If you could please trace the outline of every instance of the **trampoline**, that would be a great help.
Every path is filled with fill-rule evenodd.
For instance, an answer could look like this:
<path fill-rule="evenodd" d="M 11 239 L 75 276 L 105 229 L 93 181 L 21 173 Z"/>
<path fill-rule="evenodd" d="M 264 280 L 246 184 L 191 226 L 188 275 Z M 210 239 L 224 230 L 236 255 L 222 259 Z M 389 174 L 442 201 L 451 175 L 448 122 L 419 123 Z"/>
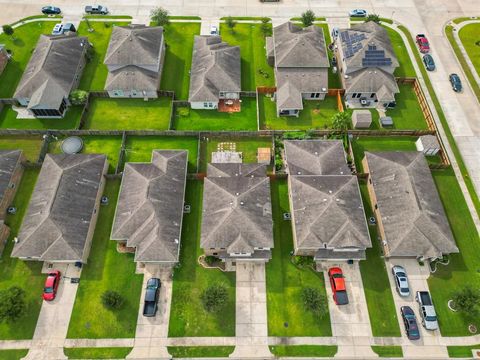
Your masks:
<path fill-rule="evenodd" d="M 74 136 L 65 139 L 62 143 L 61 148 L 63 153 L 68 154 L 76 154 L 80 152 L 83 148 L 83 141 L 80 137 Z"/>

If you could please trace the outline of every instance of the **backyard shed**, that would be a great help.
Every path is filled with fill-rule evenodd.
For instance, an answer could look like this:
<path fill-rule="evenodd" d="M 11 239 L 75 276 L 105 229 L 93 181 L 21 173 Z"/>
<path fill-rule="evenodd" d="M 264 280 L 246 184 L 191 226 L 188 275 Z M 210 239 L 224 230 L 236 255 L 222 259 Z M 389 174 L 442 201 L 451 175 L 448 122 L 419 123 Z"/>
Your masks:
<path fill-rule="evenodd" d="M 416 147 L 418 151 L 422 152 L 427 156 L 433 156 L 437 154 L 440 150 L 440 145 L 436 136 L 432 135 L 423 135 L 425 136 L 420 136 L 418 140 L 416 142 Z"/>
<path fill-rule="evenodd" d="M 372 122 L 372 115 L 370 111 L 368 110 L 354 110 L 352 115 L 352 119 L 353 127 L 356 128 L 369 128 Z"/>

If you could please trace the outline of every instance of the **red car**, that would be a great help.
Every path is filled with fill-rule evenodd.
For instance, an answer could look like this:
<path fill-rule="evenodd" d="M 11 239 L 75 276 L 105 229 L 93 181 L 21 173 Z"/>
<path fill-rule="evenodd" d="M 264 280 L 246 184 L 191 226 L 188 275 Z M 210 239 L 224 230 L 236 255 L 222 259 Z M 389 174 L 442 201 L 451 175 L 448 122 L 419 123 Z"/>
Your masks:
<path fill-rule="evenodd" d="M 332 289 L 334 302 L 338 305 L 345 305 L 349 303 L 348 298 L 346 290 L 345 279 L 342 271 L 340 267 L 334 267 L 329 269 L 328 273 Z"/>
<path fill-rule="evenodd" d="M 421 53 L 428 53 L 430 50 L 429 43 L 425 35 L 423 34 L 418 34 L 416 37 L 416 42 L 418 46 Z"/>
<path fill-rule="evenodd" d="M 44 289 L 43 295 L 43 299 L 47 301 L 51 301 L 55 299 L 58 287 L 61 279 L 61 275 L 60 271 L 54 270 L 56 271 L 49 272 L 46 279 Z"/>

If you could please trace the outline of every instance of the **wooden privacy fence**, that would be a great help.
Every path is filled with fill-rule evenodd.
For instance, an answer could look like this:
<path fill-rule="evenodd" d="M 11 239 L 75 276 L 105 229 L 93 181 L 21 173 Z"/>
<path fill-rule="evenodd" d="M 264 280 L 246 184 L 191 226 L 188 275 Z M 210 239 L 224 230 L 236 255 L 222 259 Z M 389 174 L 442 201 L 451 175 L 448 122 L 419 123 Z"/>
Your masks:
<path fill-rule="evenodd" d="M 261 87 L 257 87 L 257 92 L 261 94 L 271 94 L 276 92 L 276 87 L 271 87 L 259 86 Z"/>

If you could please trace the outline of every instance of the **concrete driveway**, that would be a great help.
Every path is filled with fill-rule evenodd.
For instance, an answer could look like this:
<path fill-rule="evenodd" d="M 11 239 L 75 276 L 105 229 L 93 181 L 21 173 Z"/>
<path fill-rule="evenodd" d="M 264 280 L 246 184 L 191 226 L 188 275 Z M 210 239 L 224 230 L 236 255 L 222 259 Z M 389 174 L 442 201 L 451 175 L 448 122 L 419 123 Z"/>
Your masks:
<path fill-rule="evenodd" d="M 148 265 L 144 270 L 143 288 L 141 295 L 135 338 L 135 344 L 132 352 L 128 355 L 127 359 L 170 359 L 171 357 L 168 353 L 166 346 L 166 340 L 168 336 L 168 331 L 172 293 L 172 283 L 171 270 L 157 265 Z M 153 277 L 161 279 L 161 285 L 158 303 L 158 309 L 155 317 L 147 317 L 143 316 L 143 309 L 146 284 L 148 280 Z"/>
<path fill-rule="evenodd" d="M 417 302 L 415 300 L 415 295 L 416 291 L 422 291 L 429 290 L 427 280 L 430 274 L 427 265 L 423 266 L 419 265 L 416 259 L 394 259 L 386 260 L 386 264 L 392 293 L 403 340 L 404 340 L 403 351 L 406 358 L 412 357 L 437 358 L 448 358 L 448 354 L 445 346 L 440 346 L 441 335 L 439 330 L 433 331 L 426 331 L 421 324 L 421 319 Z M 407 338 L 400 310 L 401 306 L 411 306 L 416 315 L 421 337 L 419 340 L 412 341 Z M 411 295 L 407 297 L 402 297 L 398 294 L 393 276 L 391 270 L 394 265 L 401 265 L 406 271 L 410 286 Z"/>

